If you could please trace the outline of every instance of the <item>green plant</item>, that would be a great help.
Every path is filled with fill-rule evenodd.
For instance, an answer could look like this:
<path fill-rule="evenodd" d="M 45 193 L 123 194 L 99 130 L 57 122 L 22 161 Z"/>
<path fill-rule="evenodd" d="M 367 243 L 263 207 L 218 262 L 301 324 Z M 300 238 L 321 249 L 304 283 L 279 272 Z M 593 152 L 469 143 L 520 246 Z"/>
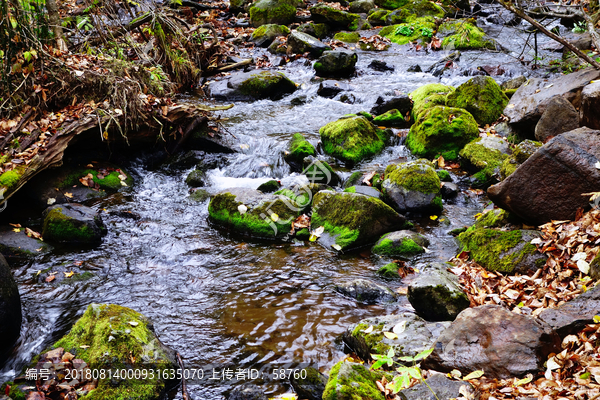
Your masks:
<path fill-rule="evenodd" d="M 576 25 L 572 28 L 572 32 L 575 33 L 583 33 L 587 31 L 587 27 L 585 22 L 583 21 L 581 21 L 574 24 Z"/>
<path fill-rule="evenodd" d="M 426 28 L 422 28 L 421 32 L 422 36 L 430 38 L 433 36 L 433 30 L 429 28 L 425 27 Z"/>
<path fill-rule="evenodd" d="M 411 36 L 414 30 L 412 26 L 408 26 L 404 25 L 405 26 L 401 26 L 396 29 L 395 34 L 403 35 L 404 36 Z"/>
<path fill-rule="evenodd" d="M 417 362 L 426 358 L 433 352 L 433 349 L 428 349 L 414 356 L 406 356 L 398 357 L 398 360 L 405 362 L 411 362 L 414 364 L 410 367 L 402 365 L 396 368 L 397 375 L 393 379 L 388 385 L 394 394 L 410 386 L 412 378 L 419 380 L 427 386 L 437 400 L 439 400 L 438 396 L 424 379 L 420 368 L 417 364 Z M 376 361 L 371 367 L 371 369 L 378 369 L 385 365 L 389 367 L 393 366 L 395 354 L 394 349 L 390 348 L 387 354 L 383 355 L 371 354 L 371 357 Z"/>

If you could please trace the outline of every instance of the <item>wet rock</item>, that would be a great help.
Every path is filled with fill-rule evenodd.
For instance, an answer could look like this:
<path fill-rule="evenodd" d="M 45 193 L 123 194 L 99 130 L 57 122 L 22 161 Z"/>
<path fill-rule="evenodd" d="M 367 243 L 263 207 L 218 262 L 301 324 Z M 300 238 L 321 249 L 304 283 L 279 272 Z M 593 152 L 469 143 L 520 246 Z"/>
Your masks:
<path fill-rule="evenodd" d="M 425 72 L 431 73 L 434 77 L 441 77 L 446 70 L 454 67 L 455 66 L 454 62 L 459 61 L 461 55 L 460 51 L 456 51 L 443 57 L 438 61 L 431 65 Z M 437 85 L 444 86 L 439 84 L 429 84 L 432 85 Z M 451 89 L 454 90 L 454 88 Z"/>
<path fill-rule="evenodd" d="M 442 182 L 442 186 L 440 192 L 441 194 L 443 199 L 451 199 L 456 197 L 460 192 L 459 186 L 454 183 L 450 182 Z"/>
<path fill-rule="evenodd" d="M 186 178 L 185 182 L 188 186 L 193 187 L 201 187 L 206 186 L 207 179 L 206 174 L 201 170 L 196 170 L 198 169 L 191 171 Z"/>
<path fill-rule="evenodd" d="M 335 172 L 327 162 L 319 160 L 311 156 L 305 158 L 304 163 L 305 167 L 301 172 L 306 175 L 310 182 L 314 184 L 318 184 L 336 186 L 341 182 L 339 175 Z"/>
<path fill-rule="evenodd" d="M 443 332 L 435 344 L 433 353 L 422 362 L 422 367 L 449 373 L 453 369 L 459 369 L 464 375 L 476 370 L 484 370 L 486 377 L 504 379 L 523 376 L 529 373 L 536 373 L 541 369 L 549 354 L 560 349 L 560 339 L 549 326 L 533 318 L 513 313 L 501 306 L 486 305 L 463 310 L 447 330 Z"/>
<path fill-rule="evenodd" d="M 536 246 L 530 243 L 534 238 L 540 238 L 540 232 L 531 230 L 518 230 L 506 231 L 484 228 L 474 228 L 460 234 L 457 238 L 463 247 L 463 251 L 470 251 L 470 257 L 483 267 L 491 271 L 497 271 L 508 274 L 520 273 L 525 274 L 538 269 L 544 266 L 547 258 L 545 254 L 539 253 Z"/>
<path fill-rule="evenodd" d="M 581 107 L 582 89 L 592 81 L 600 78 L 600 71 L 590 68 L 562 76 L 550 82 L 539 78 L 531 78 L 528 84 L 520 86 L 511 99 L 503 113 L 508 117 L 513 128 L 520 132 L 526 133 L 533 130 L 546 108 L 550 100 L 556 95 L 560 95 L 570 102 L 576 108 Z"/>
<path fill-rule="evenodd" d="M 385 62 L 380 60 L 372 60 L 368 67 L 377 71 L 383 72 L 390 71 L 394 71 L 394 68 L 395 69 L 393 65 L 389 65 Z"/>
<path fill-rule="evenodd" d="M 355 193 L 363 194 L 364 195 L 379 199 L 381 198 L 381 192 L 376 189 L 372 187 L 366 186 L 350 186 L 344 190 L 344 192 Z"/>
<path fill-rule="evenodd" d="M 460 285 L 458 277 L 448 270 L 449 265 L 444 263 L 432 263 L 423 268 L 414 279 L 411 280 L 408 286 L 408 300 L 415 309 L 418 315 L 429 321 L 451 321 L 455 319 L 460 312 L 469 307 L 470 301 Z"/>
<path fill-rule="evenodd" d="M 211 198 L 208 209 L 210 221 L 220 226 L 242 235 L 259 238 L 280 239 L 285 239 L 291 230 L 291 224 L 298 216 L 301 209 L 293 200 L 285 196 L 274 194 L 266 194 L 256 190 L 244 188 L 231 188 L 220 192 Z"/>
<path fill-rule="evenodd" d="M 417 64 L 410 66 L 407 70 L 407 72 L 422 72 L 422 68 Z"/>
<path fill-rule="evenodd" d="M 500 169 L 505 159 L 509 157 L 510 148 L 509 144 L 506 140 L 493 136 L 486 136 L 469 143 L 459 153 L 465 168 L 475 173 L 473 176 L 474 182 L 474 186 L 481 187 L 486 187 L 500 180 Z"/>
<path fill-rule="evenodd" d="M 335 76 L 342 77 L 351 75 L 355 71 L 355 67 L 358 57 L 356 52 L 345 50 L 334 50 L 330 51 L 325 51 L 321 57 L 314 63 L 314 68 L 318 76 Z"/>
<path fill-rule="evenodd" d="M 385 400 L 385 398 L 376 385 L 376 381 L 380 380 L 384 373 L 372 371 L 362 364 L 341 361 L 333 366 L 329 374 L 329 378 L 322 399 L 325 400 L 352 400 L 356 399 Z"/>
<path fill-rule="evenodd" d="M 295 133 L 290 140 L 286 151 L 284 154 L 285 161 L 289 164 L 293 171 L 298 172 L 302 171 L 305 157 L 316 156 L 316 151 L 313 145 L 300 133 Z"/>
<path fill-rule="evenodd" d="M 388 233 L 384 235 L 380 238 L 372 249 L 372 253 L 382 255 L 396 257 L 408 257 L 425 252 L 424 247 L 430 246 L 427 238 L 415 232 L 407 230 L 402 230 Z"/>
<path fill-rule="evenodd" d="M 277 55 L 282 55 L 287 54 L 287 45 L 284 41 L 279 38 L 275 38 L 271 44 L 269 45 L 268 50 L 271 53 Z"/>
<path fill-rule="evenodd" d="M 331 122 L 319 129 L 324 152 L 341 160 L 347 163 L 357 163 L 382 151 L 388 140 L 387 134 L 375 126 L 363 116 L 354 116 L 350 117 L 343 117 L 336 121 Z"/>
<path fill-rule="evenodd" d="M 522 19 L 520 17 L 509 11 L 504 9 L 499 9 L 497 13 L 492 14 L 486 17 L 486 21 L 490 22 L 490 23 L 498 25 L 511 26 L 517 26 L 521 23 Z"/>
<path fill-rule="evenodd" d="M 267 400 L 267 397 L 259 386 L 252 384 L 244 384 L 233 389 L 227 399 L 230 400 Z"/>
<path fill-rule="evenodd" d="M 459 151 L 468 143 L 475 139 L 479 136 L 479 131 L 476 122 L 470 113 L 462 109 L 440 106 L 435 106 L 422 112 L 415 121 L 410 130 L 406 140 L 405 144 L 413 154 L 419 157 L 435 158 L 441 154 L 446 160 L 454 160 L 458 158 Z"/>
<path fill-rule="evenodd" d="M 373 123 L 377 126 L 389 127 L 400 128 L 407 128 L 411 125 L 410 120 L 410 115 L 407 113 L 406 117 L 399 111 L 395 109 L 386 112 L 373 118 Z"/>
<path fill-rule="evenodd" d="M 314 23 L 307 23 L 299 26 L 296 30 L 300 32 L 306 33 L 314 37 L 321 39 L 325 38 L 329 33 L 329 25 L 322 23 L 318 24 Z"/>
<path fill-rule="evenodd" d="M 386 287 L 364 279 L 357 279 L 350 282 L 341 283 L 335 286 L 336 291 L 346 296 L 357 300 L 362 303 L 369 304 L 373 304 L 395 302 L 397 299 L 397 295 L 390 289 Z"/>
<path fill-rule="evenodd" d="M 600 116 L 598 112 L 600 108 L 600 82 L 593 82 L 583 88 L 582 95 L 582 100 L 580 110 L 580 114 L 581 126 L 585 126 L 592 129 L 600 129 Z"/>
<path fill-rule="evenodd" d="M 323 3 L 318 3 L 318 4 L 310 8 L 311 18 L 318 23 L 325 23 L 333 27 L 341 29 L 356 30 L 358 27 L 358 23 L 361 17 L 357 14 L 351 13 L 335 9 Z"/>
<path fill-rule="evenodd" d="M 401 362 L 397 357 L 413 356 L 432 347 L 443 330 L 448 327 L 450 323 L 429 323 L 413 313 L 403 312 L 399 314 L 373 317 L 362 320 L 356 324 L 350 326 L 343 334 L 343 342 L 363 360 L 371 360 L 371 354 L 387 354 L 390 348 L 394 349 L 396 361 Z M 384 332 L 396 333 L 398 337 L 393 340 L 385 336 Z"/>
<path fill-rule="evenodd" d="M 422 159 L 416 161 L 398 164 L 392 164 L 387 167 L 385 171 L 385 179 L 382 184 L 382 190 L 389 204 L 399 212 L 412 211 L 424 211 L 431 210 L 437 212 L 442 210 L 442 204 L 440 192 L 440 188 L 441 182 L 432 164 L 426 160 Z"/>
<path fill-rule="evenodd" d="M 526 77 L 521 75 L 521 76 L 516 77 L 508 80 L 504 82 L 500 85 L 503 90 L 508 90 L 517 89 L 527 81 Z"/>
<path fill-rule="evenodd" d="M 11 226 L 5 226 L 0 228 L 0 253 L 7 257 L 9 260 L 14 259 L 30 258 L 53 251 L 53 247 L 46 243 L 38 239 L 27 236 L 25 228 L 14 228 Z M 15 233 L 15 229 L 19 230 Z"/>
<path fill-rule="evenodd" d="M 180 153 L 174 156 L 172 160 L 170 160 L 169 165 L 175 168 L 189 168 L 193 166 L 197 165 L 202 162 L 206 154 L 204 151 L 198 150 L 192 150 Z"/>
<path fill-rule="evenodd" d="M 326 50 L 331 50 L 331 48 L 320 41 L 316 38 L 306 33 L 296 31 L 292 31 L 288 38 L 287 45 L 288 43 L 288 50 L 292 53 L 298 54 L 302 54 L 307 52 L 314 57 L 318 57 L 322 55 Z"/>
<path fill-rule="evenodd" d="M 557 95 L 550 99 L 542 115 L 535 128 L 535 138 L 540 141 L 545 143 L 551 138 L 560 134 L 566 132 L 579 128 L 579 113 L 571 103 L 560 95 Z"/>
<path fill-rule="evenodd" d="M 93 209 L 77 204 L 64 204 L 52 206 L 46 209 L 43 214 L 44 218 L 42 236 L 46 240 L 62 243 L 79 244 L 98 244 L 106 233 L 106 229 L 102 221 L 100 214 Z"/>
<path fill-rule="evenodd" d="M 395 262 L 391 262 L 379 268 L 377 272 L 377 275 L 385 279 L 392 280 L 398 280 L 402 278 L 399 274 L 399 265 Z"/>
<path fill-rule="evenodd" d="M 258 186 L 257 190 L 258 190 L 264 193 L 269 193 L 276 192 L 281 186 L 281 184 L 276 180 L 270 180 Z"/>
<path fill-rule="evenodd" d="M 446 105 L 450 107 L 462 108 L 467 110 L 475 119 L 481 125 L 491 124 L 499 118 L 509 101 L 498 84 L 491 77 L 485 76 L 478 76 L 462 84 L 454 91 L 447 96 Z"/>
<path fill-rule="evenodd" d="M 267 98 L 274 100 L 279 99 L 285 95 L 293 92 L 297 89 L 295 83 L 288 79 L 283 73 L 274 71 L 254 71 L 252 72 L 232 74 L 228 79 L 214 82 L 210 85 L 209 90 L 211 96 L 217 100 L 232 101 L 248 101 Z"/>
<path fill-rule="evenodd" d="M 392 110 L 398 110 L 401 114 L 405 115 L 411 111 L 413 106 L 413 102 L 408 95 L 399 95 L 401 96 L 396 96 L 389 99 L 385 99 L 380 96 L 377 98 L 375 106 L 369 112 L 374 115 L 379 115 Z"/>
<path fill-rule="evenodd" d="M 305 379 L 295 377 L 292 373 L 290 379 L 290 383 L 294 389 L 294 390 L 300 399 L 313 400 L 321 400 L 323 397 L 323 393 L 328 380 L 326 376 L 321 373 L 316 369 L 312 367 L 307 367 L 306 369 L 307 374 Z"/>
<path fill-rule="evenodd" d="M 292 0 L 258 0 L 252 4 L 249 10 L 250 21 L 253 27 L 258 27 L 265 24 L 272 24 L 287 25 L 294 21 L 296 13 L 296 1 Z"/>
<path fill-rule="evenodd" d="M 600 286 L 596 285 L 584 293 L 556 308 L 549 308 L 542 311 L 538 316 L 540 320 L 545 322 L 551 326 L 561 337 L 571 334 L 576 334 L 588 324 L 594 323 L 593 319 L 595 315 L 600 315 Z"/>
<path fill-rule="evenodd" d="M 600 132 L 586 128 L 580 128 L 575 130 L 558 135 L 541 147 L 504 181 L 488 188 L 488 196 L 497 205 L 512 212 L 531 224 L 540 225 L 553 220 L 573 220 L 578 208 L 589 208 L 588 198 L 581 194 L 596 191 L 600 184 L 600 170 L 594 166 L 600 159 Z"/>
<path fill-rule="evenodd" d="M 191 192 L 189 198 L 194 201 L 201 202 L 203 202 L 207 200 L 211 197 L 211 195 L 207 190 L 203 189 L 196 189 Z"/>
<path fill-rule="evenodd" d="M 244 12 L 246 12 L 249 7 L 252 3 L 252 0 L 230 0 L 229 10 L 233 13 Z"/>
<path fill-rule="evenodd" d="M 397 213 L 391 208 L 379 199 L 355 193 L 337 193 L 329 191 L 320 191 L 313 198 L 313 214 L 311 220 L 311 231 L 321 227 L 325 227 L 325 231 L 318 240 L 324 246 L 340 250 L 344 250 L 372 244 L 384 233 L 402 228 L 405 222 L 405 218 Z"/>
<path fill-rule="evenodd" d="M 283 25 L 271 24 L 266 24 L 268 25 L 263 25 L 256 29 L 252 34 L 250 40 L 255 43 L 256 46 L 261 47 L 268 47 L 273 41 L 276 37 L 281 36 L 286 36 L 291 32 L 287 27 Z"/>
<path fill-rule="evenodd" d="M 12 349 L 15 342 L 19 338 L 22 318 L 21 303 L 19 291 L 9 266 L 4 257 L 0 253 L 0 362 L 4 361 Z"/>
<path fill-rule="evenodd" d="M 352 89 L 348 84 L 331 80 L 327 80 L 321 82 L 317 91 L 317 95 L 327 98 L 333 98 L 339 93 L 343 91 L 348 91 Z"/>
<path fill-rule="evenodd" d="M 374 1 L 372 0 L 358 0 L 350 2 L 349 7 L 349 11 L 352 13 L 367 13 L 367 14 L 373 9 L 376 7 Z"/>
<path fill-rule="evenodd" d="M 421 383 L 406 389 L 400 391 L 400 396 L 407 400 L 428 400 L 435 398 L 432 393 L 432 390 L 438 399 L 449 399 L 461 397 L 459 391 L 462 386 L 470 387 L 466 382 L 453 380 L 442 374 L 437 373 L 425 380 L 427 384 Z"/>

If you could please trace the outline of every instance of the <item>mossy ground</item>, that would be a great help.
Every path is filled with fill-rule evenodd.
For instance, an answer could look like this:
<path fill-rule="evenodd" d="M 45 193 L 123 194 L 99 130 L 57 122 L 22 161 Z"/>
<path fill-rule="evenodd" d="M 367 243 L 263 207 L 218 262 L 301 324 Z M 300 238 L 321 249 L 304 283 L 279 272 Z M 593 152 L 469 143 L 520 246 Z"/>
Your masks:
<path fill-rule="evenodd" d="M 385 146 L 385 142 L 380 136 L 381 134 L 375 126 L 365 118 L 361 116 L 355 117 L 343 118 L 328 124 L 321 128 L 319 132 L 320 133 L 324 152 L 348 163 L 357 163 L 368 157 L 372 156 L 381 152 Z"/>
<path fill-rule="evenodd" d="M 441 155 L 447 160 L 453 160 L 457 159 L 459 151 L 468 143 L 478 137 L 479 133 L 478 127 L 476 122 L 470 113 L 462 109 L 440 106 L 436 106 L 424 112 L 411 128 L 406 140 L 406 145 L 412 153 L 420 157 L 434 158 Z"/>
<path fill-rule="evenodd" d="M 520 230 L 508 231 L 502 231 L 484 228 L 478 228 L 463 232 L 458 237 L 459 242 L 463 245 L 463 251 L 469 251 L 472 259 L 485 268 L 491 271 L 497 271 L 505 273 L 512 273 L 517 265 L 525 257 L 530 254 L 535 254 L 537 250 L 536 246 L 527 242 L 520 251 L 513 254 L 504 254 L 522 242 L 522 234 Z"/>
<path fill-rule="evenodd" d="M 509 101 L 499 85 L 490 77 L 482 77 L 481 76 L 472 79 L 462 84 L 453 92 L 447 95 L 446 105 L 451 107 L 462 108 L 470 112 L 478 123 L 482 125 L 491 124 L 499 118 Z"/>
<path fill-rule="evenodd" d="M 423 17 L 419 18 L 411 19 L 407 22 L 402 24 L 393 25 L 385 27 L 380 31 L 380 35 L 389 39 L 393 42 L 402 45 L 416 41 L 420 39 L 423 42 L 428 42 L 431 37 L 426 33 L 435 31 L 435 21 L 430 17 Z"/>
<path fill-rule="evenodd" d="M 410 238 L 405 238 L 399 243 L 394 243 L 391 239 L 383 239 L 371 249 L 373 253 L 388 256 L 392 256 L 404 257 L 422 253 L 424 252 L 424 249 L 420 246 L 413 240 Z"/>
<path fill-rule="evenodd" d="M 486 49 L 495 50 L 496 46 L 493 40 L 489 39 L 481 29 L 474 25 L 474 23 L 463 21 L 457 21 L 455 22 L 448 22 L 441 25 L 438 32 L 443 33 L 451 33 L 442 40 L 442 47 L 444 48 L 451 47 L 457 50 L 465 50 Z"/>
<path fill-rule="evenodd" d="M 75 324 L 69 333 L 53 345 L 52 349 L 62 347 L 95 368 L 115 369 L 130 368 L 145 368 L 159 370 L 178 368 L 171 360 L 165 349 L 157 340 L 148 327 L 149 321 L 141 314 L 127 308 L 116 305 L 106 305 L 92 304 Z M 123 400 L 133 398 L 141 400 L 149 400 L 159 398 L 165 388 L 165 381 L 156 378 L 144 380 L 122 380 L 116 384 L 108 379 L 101 379 L 96 389 L 89 394 L 86 398 L 106 400 Z"/>
<path fill-rule="evenodd" d="M 63 214 L 60 208 L 56 208 L 49 211 L 44 220 L 42 234 L 44 238 L 60 242 L 94 243 L 98 241 L 94 230 L 87 225 L 77 223 L 72 219 Z"/>

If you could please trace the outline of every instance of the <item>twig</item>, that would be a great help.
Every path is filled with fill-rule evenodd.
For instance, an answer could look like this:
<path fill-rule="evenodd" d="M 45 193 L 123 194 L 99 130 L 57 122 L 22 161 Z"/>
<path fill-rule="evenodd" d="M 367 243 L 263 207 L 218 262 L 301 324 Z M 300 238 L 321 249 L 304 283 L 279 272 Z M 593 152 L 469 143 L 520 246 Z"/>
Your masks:
<path fill-rule="evenodd" d="M 188 393 L 186 384 L 183 371 L 184 371 L 184 366 L 183 361 L 178 351 L 176 355 L 180 367 L 182 371 L 182 376 L 181 380 L 182 388 L 182 396 L 184 400 L 191 400 L 191 399 Z"/>
<path fill-rule="evenodd" d="M 223 72 L 239 68 L 253 63 L 253 59 L 246 59 L 239 62 L 232 64 L 227 65 L 216 69 L 217 72 Z"/>

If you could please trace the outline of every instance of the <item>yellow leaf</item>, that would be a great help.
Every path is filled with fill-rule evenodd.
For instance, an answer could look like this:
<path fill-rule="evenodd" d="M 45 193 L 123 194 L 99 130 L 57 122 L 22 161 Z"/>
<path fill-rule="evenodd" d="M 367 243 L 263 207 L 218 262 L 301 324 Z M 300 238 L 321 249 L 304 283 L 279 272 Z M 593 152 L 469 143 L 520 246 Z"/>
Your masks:
<path fill-rule="evenodd" d="M 600 315 L 597 315 L 593 317 L 594 324 L 595 323 L 600 323 Z"/>
<path fill-rule="evenodd" d="M 476 213 L 478 214 L 474 214 L 476 215 L 474 216 L 477 221 L 483 214 L 481 213 Z"/>
<path fill-rule="evenodd" d="M 398 337 L 395 333 L 391 332 L 384 332 L 384 336 L 389 339 L 392 340 L 397 339 Z"/>
<path fill-rule="evenodd" d="M 528 374 L 526 377 L 517 381 L 514 386 L 520 386 L 531 382 L 533 378 L 533 376 L 532 374 Z"/>
<path fill-rule="evenodd" d="M 431 216 L 430 217 L 431 220 L 435 220 L 439 217 L 437 215 L 433 215 Z"/>
<path fill-rule="evenodd" d="M 65 276 L 65 278 L 69 278 L 73 276 L 74 274 L 74 272 L 72 271 L 68 272 L 63 272 Z"/>
<path fill-rule="evenodd" d="M 65 197 L 69 198 L 73 198 L 73 194 L 68 192 L 66 192 L 64 193 Z"/>
<path fill-rule="evenodd" d="M 477 370 L 472 372 L 463 378 L 463 380 L 477 379 L 484 375 L 484 371 L 482 370 Z"/>

